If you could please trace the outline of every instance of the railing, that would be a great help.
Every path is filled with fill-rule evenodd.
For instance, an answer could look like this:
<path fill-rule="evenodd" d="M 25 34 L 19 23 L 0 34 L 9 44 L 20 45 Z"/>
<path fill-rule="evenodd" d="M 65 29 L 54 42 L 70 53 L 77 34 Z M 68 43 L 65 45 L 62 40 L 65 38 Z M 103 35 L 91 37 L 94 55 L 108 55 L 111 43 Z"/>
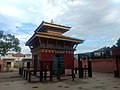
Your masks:
<path fill-rule="evenodd" d="M 47 79 L 48 77 L 50 82 L 51 81 L 53 80 L 53 76 L 57 78 L 59 81 L 61 78 L 60 70 L 49 70 L 45 69 L 41 70 L 33 70 L 29 68 L 23 67 L 21 68 L 19 68 L 19 73 L 23 78 L 29 82 L 32 82 L 32 76 L 36 76 L 35 77 L 39 78 L 39 82 L 47 81 Z M 72 80 L 73 82 L 76 77 L 77 71 L 79 71 L 79 69 L 77 68 L 73 69 L 71 69 L 71 72 Z M 82 77 L 80 78 L 86 77 L 88 70 L 88 68 L 82 68 L 81 70 L 83 71 L 80 73 Z M 57 72 L 55 73 L 53 75 L 53 72 Z M 39 74 L 40 75 L 37 74 L 38 72 Z M 49 75 L 48 73 L 49 71 Z M 89 75 L 88 76 L 89 78 Z"/>
<path fill-rule="evenodd" d="M 40 82 L 42 82 L 44 78 L 45 82 L 47 77 L 48 79 L 49 77 L 50 82 L 51 80 L 52 82 L 53 74 L 52 70 L 42 69 L 44 70 L 31 70 L 30 68 L 22 67 L 23 68 L 19 68 L 19 74 L 24 78 L 26 78 L 24 79 L 29 81 L 27 82 L 31 82 L 31 77 L 32 75 L 38 77 Z M 50 72 L 49 76 L 47 76 L 47 72 Z M 35 74 L 38 72 L 39 72 L 39 75 Z"/>
<path fill-rule="evenodd" d="M 32 78 L 31 77 L 32 75 L 37 77 L 38 79 L 39 77 L 39 81 L 42 82 L 43 80 L 46 81 L 47 79 L 48 77 L 50 82 L 51 81 L 53 80 L 53 72 L 56 72 L 56 74 L 54 74 L 54 78 L 55 76 L 59 81 L 61 78 L 60 71 L 58 70 L 53 70 L 51 71 L 46 69 L 42 70 L 31 70 L 25 67 L 21 67 L 23 68 L 19 68 L 19 73 L 23 78 L 29 82 L 32 82 Z M 73 82 L 75 77 L 74 70 L 74 69 L 71 69 L 72 75 L 71 73 L 72 78 Z M 39 72 L 39 75 L 35 74 L 35 73 Z M 50 74 L 49 75 L 46 73 L 50 72 Z"/>

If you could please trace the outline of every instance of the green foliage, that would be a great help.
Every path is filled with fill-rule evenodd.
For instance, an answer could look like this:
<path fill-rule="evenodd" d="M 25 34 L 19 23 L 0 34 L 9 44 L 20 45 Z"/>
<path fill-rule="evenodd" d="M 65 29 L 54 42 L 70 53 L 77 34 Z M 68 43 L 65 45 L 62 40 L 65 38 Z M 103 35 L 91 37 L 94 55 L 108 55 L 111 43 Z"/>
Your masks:
<path fill-rule="evenodd" d="M 116 45 L 114 45 L 110 48 L 120 48 L 120 37 L 117 41 Z"/>
<path fill-rule="evenodd" d="M 19 39 L 17 38 L 14 37 L 16 36 L 9 34 L 4 34 L 3 31 L 0 31 L 0 52 L 3 56 L 4 55 L 10 50 L 17 51 L 15 52 L 20 52 L 21 51 L 21 47 L 19 46 L 20 42 L 19 44 Z"/>
<path fill-rule="evenodd" d="M 116 42 L 117 47 L 120 47 L 120 37 L 117 41 L 117 44 Z"/>

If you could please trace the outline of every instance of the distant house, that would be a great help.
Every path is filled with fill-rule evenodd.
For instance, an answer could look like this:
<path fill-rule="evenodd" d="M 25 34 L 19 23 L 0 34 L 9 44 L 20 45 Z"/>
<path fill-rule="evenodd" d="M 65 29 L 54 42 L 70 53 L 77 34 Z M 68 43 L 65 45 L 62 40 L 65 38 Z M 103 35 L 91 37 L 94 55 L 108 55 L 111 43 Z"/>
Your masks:
<path fill-rule="evenodd" d="M 112 49 L 109 47 L 105 47 L 107 46 L 104 47 L 99 49 L 93 52 L 94 54 L 94 58 L 111 58 L 112 53 Z"/>
<path fill-rule="evenodd" d="M 31 65 L 31 61 L 32 55 L 30 54 L 14 53 L 7 53 L 6 55 L 1 57 L 0 64 L 0 70 L 3 71 L 13 71 L 16 64 L 18 67 L 20 63 L 23 67 L 26 62 L 27 64 L 25 65 L 30 66 Z"/>
<path fill-rule="evenodd" d="M 78 67 L 78 54 L 82 59 L 84 62 L 85 60 L 86 59 L 81 57 L 84 57 L 84 55 L 90 56 L 92 63 L 92 70 L 95 72 L 100 72 L 111 73 L 115 73 L 116 75 L 116 72 L 119 77 L 120 75 L 120 48 L 115 47 L 117 48 L 102 47 L 104 48 L 101 48 L 93 52 L 89 52 L 76 54 L 73 56 L 75 57 L 74 64 L 75 67 Z"/>
<path fill-rule="evenodd" d="M 4 68 L 3 66 L 4 70 L 3 68 L 4 72 L 6 69 L 6 71 L 10 70 L 13 71 L 14 67 L 15 57 L 13 57 L 13 53 L 8 53 L 4 56 L 0 58 L 3 60 Z"/>
<path fill-rule="evenodd" d="M 23 67 L 27 67 L 28 68 L 32 66 L 32 55 L 30 54 L 24 54 L 24 58 L 22 59 L 23 65 Z"/>
<path fill-rule="evenodd" d="M 3 66 L 4 68 L 3 64 L 3 60 L 0 60 L 0 72 L 3 71 Z"/>
<path fill-rule="evenodd" d="M 13 53 L 13 57 L 15 57 L 15 61 L 22 61 L 22 60 L 25 56 L 25 55 L 19 52 L 14 54 Z"/>
<path fill-rule="evenodd" d="M 92 52 L 80 53 L 79 54 L 80 57 L 83 58 L 86 56 L 90 56 L 91 59 L 104 59 L 111 58 L 112 54 L 112 48 L 106 47 L 106 46 L 99 49 Z M 75 55 L 74 56 L 74 57 L 78 57 L 78 54 L 77 54 Z"/>

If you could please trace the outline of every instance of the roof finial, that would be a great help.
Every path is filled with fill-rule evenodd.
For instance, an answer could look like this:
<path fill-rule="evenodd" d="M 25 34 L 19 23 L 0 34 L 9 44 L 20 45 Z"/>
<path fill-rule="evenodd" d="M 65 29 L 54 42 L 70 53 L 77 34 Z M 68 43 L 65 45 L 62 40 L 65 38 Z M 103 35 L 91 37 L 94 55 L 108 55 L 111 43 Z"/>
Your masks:
<path fill-rule="evenodd" d="M 53 24 L 53 19 L 51 19 L 51 23 Z"/>

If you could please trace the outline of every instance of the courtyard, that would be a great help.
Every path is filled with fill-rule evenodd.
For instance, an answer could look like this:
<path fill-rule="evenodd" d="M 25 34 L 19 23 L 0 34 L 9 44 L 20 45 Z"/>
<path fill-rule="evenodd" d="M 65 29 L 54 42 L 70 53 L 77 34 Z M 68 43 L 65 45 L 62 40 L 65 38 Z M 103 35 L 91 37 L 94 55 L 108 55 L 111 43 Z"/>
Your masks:
<path fill-rule="evenodd" d="M 0 73 L 0 90 L 120 90 L 120 78 L 116 78 L 112 75 L 114 74 L 106 73 L 98 73 L 94 72 L 92 78 L 86 78 L 88 77 L 81 79 L 79 79 L 77 75 L 74 82 L 73 80 L 72 82 L 72 80 L 71 76 L 67 76 L 61 77 L 61 79 L 62 80 L 58 81 L 55 76 L 55 78 L 52 79 L 54 80 L 50 82 L 49 80 L 47 81 L 39 82 L 35 82 L 29 83 L 18 74 L 18 71 L 13 71 L 15 72 L 6 72 Z M 39 80 L 38 78 L 32 77 L 33 82 L 34 81 L 38 79 Z"/>

